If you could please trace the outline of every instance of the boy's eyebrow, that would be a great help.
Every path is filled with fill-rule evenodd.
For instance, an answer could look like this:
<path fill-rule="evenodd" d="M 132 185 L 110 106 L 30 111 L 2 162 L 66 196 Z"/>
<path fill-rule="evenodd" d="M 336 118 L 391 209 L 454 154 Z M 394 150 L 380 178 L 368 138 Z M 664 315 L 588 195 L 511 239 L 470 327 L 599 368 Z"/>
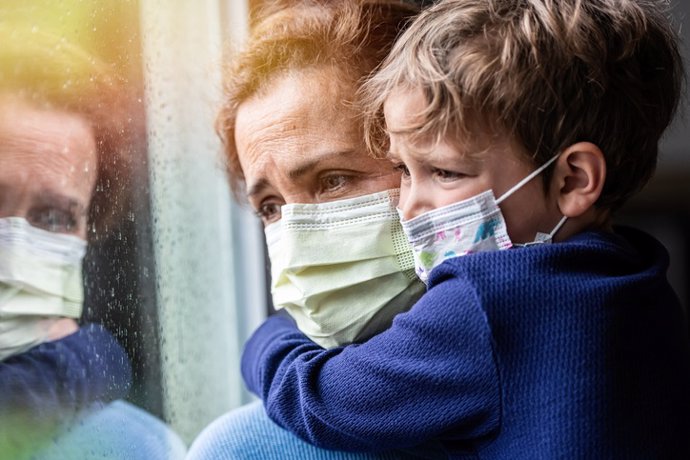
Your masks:
<path fill-rule="evenodd" d="M 412 125 L 405 127 L 405 126 L 397 128 L 398 129 L 392 129 L 388 126 L 387 125 L 385 130 L 387 135 L 407 135 L 415 133 L 419 128 L 420 127 L 413 125 Z"/>
<path fill-rule="evenodd" d="M 400 157 L 396 152 L 389 150 L 386 153 L 386 158 L 392 160 L 399 160 Z"/>
<path fill-rule="evenodd" d="M 396 135 L 401 135 L 408 134 L 413 130 L 407 129 L 402 128 L 400 129 L 394 129 L 386 128 L 386 133 L 389 135 L 393 134 Z"/>

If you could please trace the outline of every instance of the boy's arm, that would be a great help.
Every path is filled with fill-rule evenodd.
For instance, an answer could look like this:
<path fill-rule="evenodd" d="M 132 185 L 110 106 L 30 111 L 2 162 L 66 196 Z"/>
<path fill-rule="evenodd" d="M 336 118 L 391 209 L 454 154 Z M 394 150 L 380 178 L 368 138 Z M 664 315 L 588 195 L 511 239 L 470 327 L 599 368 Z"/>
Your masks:
<path fill-rule="evenodd" d="M 131 382 L 131 368 L 127 355 L 111 334 L 100 325 L 90 324 L 59 340 L 41 344 L 24 353 L 12 357 L 0 362 L 0 414 L 8 416 L 18 412 L 30 418 L 57 417 L 67 419 L 73 416 L 80 410 L 95 401 L 109 401 L 123 397 L 128 393 Z"/>
<path fill-rule="evenodd" d="M 246 345 L 242 359 L 242 372 L 248 387 L 262 398 L 269 416 L 280 425 L 309 442 L 320 447 L 352 451 L 377 451 L 419 444 L 429 439 L 443 437 L 450 429 L 457 440 L 480 437 L 497 428 L 500 415 L 500 392 L 498 375 L 494 361 L 488 324 L 470 285 L 452 289 L 445 283 L 432 289 L 407 313 L 398 315 L 390 328 L 363 344 L 324 350 L 298 331 L 290 318 L 277 316 L 271 317 L 258 329 Z"/>

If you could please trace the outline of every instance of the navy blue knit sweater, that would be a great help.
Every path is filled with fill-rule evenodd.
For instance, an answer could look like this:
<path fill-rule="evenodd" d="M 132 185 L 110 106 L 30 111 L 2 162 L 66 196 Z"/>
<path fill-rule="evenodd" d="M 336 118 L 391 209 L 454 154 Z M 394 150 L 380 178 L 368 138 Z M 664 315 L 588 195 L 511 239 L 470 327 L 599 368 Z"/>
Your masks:
<path fill-rule="evenodd" d="M 586 232 L 562 243 L 478 254 L 448 260 L 432 272 L 428 291 L 410 311 L 397 316 L 390 329 L 362 344 L 324 350 L 300 333 L 290 319 L 279 315 L 268 319 L 246 344 L 241 367 L 248 387 L 263 399 L 270 418 L 307 441 L 322 447 L 353 451 L 377 451 L 421 444 L 428 440 L 440 440 L 451 458 L 550 459 L 557 458 L 690 458 L 690 357 L 687 323 L 678 301 L 664 277 L 669 260 L 665 249 L 651 237 L 631 229 L 618 229 L 616 234 Z"/>

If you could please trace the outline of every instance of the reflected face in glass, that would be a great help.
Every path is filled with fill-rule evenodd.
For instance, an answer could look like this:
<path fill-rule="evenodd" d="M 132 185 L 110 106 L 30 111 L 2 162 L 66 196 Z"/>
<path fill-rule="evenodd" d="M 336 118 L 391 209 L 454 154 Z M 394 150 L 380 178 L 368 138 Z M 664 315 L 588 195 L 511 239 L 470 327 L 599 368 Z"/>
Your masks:
<path fill-rule="evenodd" d="M 6 98 L 0 98 L 0 217 L 23 217 L 33 226 L 54 232 L 72 234 L 86 239 L 88 210 L 97 175 L 97 163 L 96 144 L 92 128 L 86 119 L 76 114 L 58 110 L 40 109 L 23 102 Z"/>
<path fill-rule="evenodd" d="M 400 174 L 388 160 L 376 160 L 367 154 L 357 113 L 346 101 L 355 93 L 354 85 L 346 83 L 338 71 L 327 66 L 294 72 L 279 77 L 268 87 L 240 105 L 236 119 L 235 138 L 240 162 L 246 181 L 249 202 L 266 225 L 280 219 L 280 208 L 283 204 L 325 202 L 368 194 L 400 187 Z"/>

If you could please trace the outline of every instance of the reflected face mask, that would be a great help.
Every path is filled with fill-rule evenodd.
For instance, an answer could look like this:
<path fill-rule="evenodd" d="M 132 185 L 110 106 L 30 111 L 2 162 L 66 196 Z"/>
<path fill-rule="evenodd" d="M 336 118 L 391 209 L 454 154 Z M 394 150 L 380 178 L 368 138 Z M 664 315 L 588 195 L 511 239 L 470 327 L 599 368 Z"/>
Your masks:
<path fill-rule="evenodd" d="M 86 251 L 86 242 L 79 237 L 51 232 L 31 226 L 25 219 L 17 217 L 0 218 L 0 360 L 22 352 L 44 341 L 52 321 L 62 317 L 79 318 L 82 312 L 83 298 L 82 261 Z"/>
<path fill-rule="evenodd" d="M 271 265 L 273 302 L 277 309 L 283 308 L 295 319 L 299 329 L 316 343 L 326 348 L 364 340 L 387 328 L 396 314 L 409 309 L 425 290 L 414 274 L 414 260 L 411 248 L 401 227 L 396 209 L 399 196 L 399 190 L 389 190 L 355 198 L 316 204 L 290 204 L 282 206 L 282 219 L 266 227 L 265 231 Z"/>
<path fill-rule="evenodd" d="M 533 242 L 519 245 L 511 242 L 499 204 L 539 174 L 558 158 L 558 154 L 526 177 L 496 200 L 491 189 L 464 200 L 427 212 L 406 221 L 401 219 L 403 228 L 414 251 L 416 275 L 427 284 L 431 270 L 447 259 L 474 253 L 507 249 L 516 246 L 524 246 L 543 243 L 550 243 L 553 237 L 566 221 L 565 215 L 550 233 L 537 233 Z"/>

